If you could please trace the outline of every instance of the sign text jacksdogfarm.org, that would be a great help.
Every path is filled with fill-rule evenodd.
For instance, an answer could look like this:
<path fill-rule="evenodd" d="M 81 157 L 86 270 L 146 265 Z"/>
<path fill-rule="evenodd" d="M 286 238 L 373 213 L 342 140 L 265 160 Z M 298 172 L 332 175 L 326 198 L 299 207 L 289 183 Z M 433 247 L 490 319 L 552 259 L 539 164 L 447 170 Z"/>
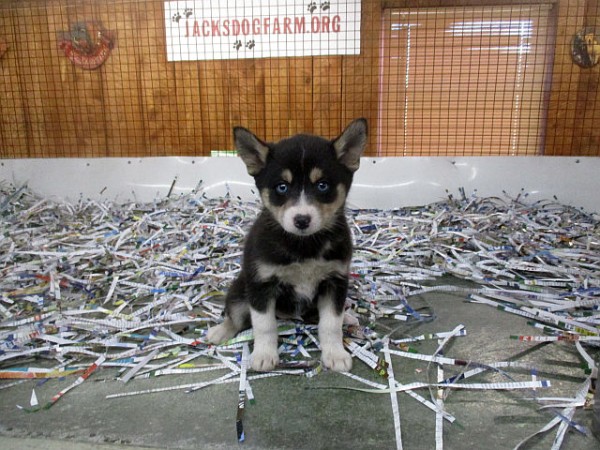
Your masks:
<path fill-rule="evenodd" d="M 316 2 L 297 0 L 198 0 L 194 1 L 165 1 L 167 61 L 211 60 L 324 55 L 360 54 L 360 30 L 361 0 L 337 0 Z"/>

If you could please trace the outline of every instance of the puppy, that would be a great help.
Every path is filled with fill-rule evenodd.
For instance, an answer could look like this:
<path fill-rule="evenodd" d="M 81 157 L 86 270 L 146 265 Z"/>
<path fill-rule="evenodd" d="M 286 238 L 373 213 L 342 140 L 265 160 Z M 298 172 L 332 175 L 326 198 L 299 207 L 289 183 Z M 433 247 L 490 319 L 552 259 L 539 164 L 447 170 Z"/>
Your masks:
<path fill-rule="evenodd" d="M 345 216 L 345 201 L 367 140 L 367 121 L 359 118 L 348 125 L 341 135 L 332 140 L 301 134 L 273 143 L 265 143 L 248 130 L 240 127 L 234 128 L 234 139 L 238 154 L 246 165 L 248 173 L 253 176 L 264 206 L 246 238 L 241 272 L 227 294 L 223 323 L 208 329 L 207 341 L 217 344 L 232 338 L 241 330 L 253 326 L 254 348 L 251 358 L 251 366 L 254 370 L 267 371 L 274 369 L 279 362 L 278 347 L 277 318 L 300 318 L 319 317 L 318 332 L 324 366 L 335 371 L 350 371 L 352 363 L 351 356 L 344 350 L 342 330 L 344 307 L 348 285 L 348 275 L 352 252 L 351 236 Z"/>

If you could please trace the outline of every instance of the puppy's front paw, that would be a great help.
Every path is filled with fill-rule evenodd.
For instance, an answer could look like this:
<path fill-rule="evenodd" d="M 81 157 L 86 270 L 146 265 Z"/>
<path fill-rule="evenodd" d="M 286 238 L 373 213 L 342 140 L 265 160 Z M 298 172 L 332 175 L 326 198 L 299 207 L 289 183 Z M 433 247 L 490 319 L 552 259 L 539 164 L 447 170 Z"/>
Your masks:
<path fill-rule="evenodd" d="M 270 371 L 274 369 L 279 362 L 279 358 L 277 348 L 271 349 L 267 349 L 259 347 L 254 350 L 251 356 L 251 368 L 256 371 Z"/>
<path fill-rule="evenodd" d="M 215 344 L 219 344 L 228 340 L 235 336 L 236 331 L 229 326 L 227 321 L 208 329 L 207 333 L 206 338 L 209 343 Z"/>
<path fill-rule="evenodd" d="M 324 348 L 321 356 L 323 364 L 326 368 L 339 372 L 350 372 L 352 365 L 352 358 L 350 354 L 346 352 L 342 346 L 331 348 Z"/>

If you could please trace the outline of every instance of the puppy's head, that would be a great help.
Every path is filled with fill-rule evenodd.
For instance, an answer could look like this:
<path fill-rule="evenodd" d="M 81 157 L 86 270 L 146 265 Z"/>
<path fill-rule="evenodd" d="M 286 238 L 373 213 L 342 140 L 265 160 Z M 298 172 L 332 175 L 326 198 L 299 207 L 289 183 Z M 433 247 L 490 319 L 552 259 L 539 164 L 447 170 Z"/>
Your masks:
<path fill-rule="evenodd" d="M 365 119 L 358 119 L 349 124 L 341 135 L 332 140 L 310 135 L 298 135 L 273 143 L 263 142 L 247 129 L 239 127 L 234 128 L 235 144 L 239 155 L 246 165 L 249 174 L 254 177 L 264 205 L 286 232 L 299 236 L 309 236 L 327 228 L 335 222 L 338 213 L 343 207 L 352 182 L 353 174 L 359 167 L 361 155 L 366 145 L 367 135 L 367 123 Z"/>

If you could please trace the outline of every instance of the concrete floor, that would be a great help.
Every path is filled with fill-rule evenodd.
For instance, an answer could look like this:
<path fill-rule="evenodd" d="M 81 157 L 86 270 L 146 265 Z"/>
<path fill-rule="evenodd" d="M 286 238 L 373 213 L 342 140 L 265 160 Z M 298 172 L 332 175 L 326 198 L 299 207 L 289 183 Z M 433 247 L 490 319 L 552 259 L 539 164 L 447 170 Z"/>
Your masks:
<path fill-rule="evenodd" d="M 109 394 L 195 382 L 215 378 L 216 374 L 176 375 L 130 381 L 127 385 L 113 379 L 116 371 L 103 368 L 48 410 L 31 413 L 22 412 L 15 405 L 29 405 L 33 381 L 0 391 L 0 449 L 91 449 L 131 448 L 226 449 L 230 448 L 259 449 L 390 449 L 396 447 L 389 394 L 370 394 L 346 390 L 317 388 L 361 385 L 337 373 L 324 373 L 312 378 L 289 376 L 253 381 L 256 403 L 247 407 L 244 419 L 246 441 L 240 445 L 236 438 L 237 383 L 211 386 L 190 394 L 177 391 L 113 399 L 104 398 Z M 445 352 L 446 356 L 487 362 L 502 361 L 520 354 L 519 360 L 533 363 L 539 371 L 538 377 L 551 380 L 552 387 L 543 391 L 544 396 L 572 396 L 584 378 L 580 358 L 571 343 L 540 345 L 508 339 L 512 334 L 540 334 L 538 330 L 526 324 L 526 320 L 484 305 L 464 303 L 462 294 L 431 293 L 418 300 L 433 306 L 437 319 L 405 331 L 411 335 L 451 330 L 459 324 L 465 324 L 468 335 L 455 339 Z M 527 393 L 522 391 L 454 391 L 446 398 L 446 409 L 458 419 L 454 424 L 444 424 L 444 449 L 512 449 L 520 440 L 543 427 L 553 416 L 548 412 L 539 411 L 536 404 L 526 400 Z M 405 394 L 398 394 L 403 446 L 407 449 L 435 449 L 435 420 L 432 412 Z M 427 363 L 393 356 L 395 376 L 401 382 L 426 381 Z M 600 443 L 592 436 L 587 437 L 569 430 L 563 448 L 589 450 L 600 448 Z M 35 389 L 41 404 L 73 381 L 51 380 Z M 528 448 L 549 449 L 556 433 L 556 429 L 529 443 Z M 360 361 L 355 360 L 353 373 L 385 383 Z M 574 420 L 589 428 L 592 416 L 591 410 L 578 409 Z M 430 341 L 417 346 L 422 353 L 432 353 L 438 344 Z M 507 381 L 496 374 L 478 376 L 474 381 Z M 527 380 L 529 374 L 510 370 L 515 379 Z M 428 390 L 420 390 L 422 396 L 429 397 Z"/>

